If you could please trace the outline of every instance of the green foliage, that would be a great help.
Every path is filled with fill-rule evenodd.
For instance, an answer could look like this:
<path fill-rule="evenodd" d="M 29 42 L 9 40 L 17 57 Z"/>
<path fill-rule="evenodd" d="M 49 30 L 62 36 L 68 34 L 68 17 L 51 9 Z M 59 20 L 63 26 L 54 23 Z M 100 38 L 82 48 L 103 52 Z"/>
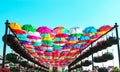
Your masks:
<path fill-rule="evenodd" d="M 19 63 L 20 62 L 20 58 L 18 57 L 19 56 L 13 53 L 8 53 L 6 56 L 6 60 L 10 61 L 14 63 Z"/>
<path fill-rule="evenodd" d="M 119 72 L 119 69 L 116 65 L 114 68 L 114 72 Z"/>

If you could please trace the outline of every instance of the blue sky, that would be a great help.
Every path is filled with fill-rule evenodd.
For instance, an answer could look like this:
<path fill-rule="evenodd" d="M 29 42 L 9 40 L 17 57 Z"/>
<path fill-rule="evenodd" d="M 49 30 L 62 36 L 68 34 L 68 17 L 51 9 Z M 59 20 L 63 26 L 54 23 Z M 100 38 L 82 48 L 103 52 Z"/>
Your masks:
<path fill-rule="evenodd" d="M 8 19 L 11 22 L 16 22 L 22 25 L 25 24 L 31 24 L 36 27 L 43 26 L 47 26 L 51 28 L 53 28 L 59 26 L 64 26 L 69 29 L 69 28 L 77 26 L 83 28 L 90 26 L 94 26 L 97 28 L 103 25 L 108 24 L 113 26 L 116 21 L 119 25 L 120 23 L 120 0 L 0 0 L 0 25 L 1 23 L 0 30 L 0 47 L 1 47 L 0 51 L 0 55 L 2 55 L 3 47 L 2 37 L 4 34 L 5 30 L 5 26 L 4 22 Z M 7 47 L 7 53 L 11 51 L 9 47 Z"/>

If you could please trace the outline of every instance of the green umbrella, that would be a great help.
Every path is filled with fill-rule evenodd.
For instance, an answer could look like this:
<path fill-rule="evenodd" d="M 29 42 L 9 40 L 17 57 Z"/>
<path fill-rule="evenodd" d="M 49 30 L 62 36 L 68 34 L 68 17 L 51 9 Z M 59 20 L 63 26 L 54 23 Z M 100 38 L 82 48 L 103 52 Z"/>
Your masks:
<path fill-rule="evenodd" d="M 22 29 L 26 31 L 30 31 L 35 32 L 36 30 L 36 28 L 29 24 L 26 24 L 22 26 Z"/>

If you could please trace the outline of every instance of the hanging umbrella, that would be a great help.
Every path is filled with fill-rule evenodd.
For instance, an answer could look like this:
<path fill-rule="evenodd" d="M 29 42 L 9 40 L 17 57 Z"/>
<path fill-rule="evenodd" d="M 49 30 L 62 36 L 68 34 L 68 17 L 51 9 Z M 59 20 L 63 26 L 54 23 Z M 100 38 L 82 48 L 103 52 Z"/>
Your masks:
<path fill-rule="evenodd" d="M 31 44 L 34 46 L 40 46 L 41 44 L 41 42 L 36 42 L 38 41 L 34 42 Z"/>
<path fill-rule="evenodd" d="M 82 29 L 78 27 L 72 27 L 74 28 L 70 28 L 70 34 L 82 33 Z"/>
<path fill-rule="evenodd" d="M 31 55 L 35 57 L 37 57 L 38 56 L 36 52 L 30 52 Z"/>
<path fill-rule="evenodd" d="M 71 53 L 75 53 L 81 50 L 78 48 L 72 48 L 70 52 Z"/>
<path fill-rule="evenodd" d="M 102 31 L 108 31 L 112 28 L 114 28 L 112 26 L 108 25 L 103 25 L 105 26 L 101 26 L 98 30 L 99 32 Z"/>
<path fill-rule="evenodd" d="M 53 49 L 55 50 L 59 50 L 58 51 L 62 50 L 62 47 L 58 45 L 53 45 Z"/>
<path fill-rule="evenodd" d="M 52 56 L 52 52 L 44 52 L 45 56 Z"/>
<path fill-rule="evenodd" d="M 9 26 L 12 30 L 22 30 L 20 25 L 17 23 L 10 23 Z"/>
<path fill-rule="evenodd" d="M 39 32 L 31 32 L 30 30 L 27 34 L 31 36 L 41 37 Z"/>
<path fill-rule="evenodd" d="M 66 38 L 70 35 L 66 34 L 56 34 L 55 37 L 59 38 L 64 37 L 62 38 Z"/>
<path fill-rule="evenodd" d="M 64 45 L 62 49 L 62 52 L 69 52 L 72 47 L 71 45 Z"/>
<path fill-rule="evenodd" d="M 95 40 L 102 36 L 102 34 L 96 34 L 92 36 L 90 40 L 94 41 Z"/>
<path fill-rule="evenodd" d="M 68 40 L 67 44 L 71 44 L 69 45 L 77 43 L 78 39 L 78 38 L 82 36 L 82 29 L 78 27 L 74 27 L 70 29 L 70 36 L 66 39 Z"/>
<path fill-rule="evenodd" d="M 80 49 L 82 44 L 75 44 L 71 47 L 73 48 L 77 48 Z"/>
<path fill-rule="evenodd" d="M 59 26 L 53 29 L 53 33 L 55 34 L 54 40 L 54 44 L 57 45 L 62 46 L 67 42 L 67 38 L 69 35 L 68 34 L 69 30 L 62 26 Z"/>
<path fill-rule="evenodd" d="M 55 28 L 54 27 L 53 32 L 56 34 L 66 34 L 70 31 L 69 30 L 62 26 L 59 26 Z"/>
<path fill-rule="evenodd" d="M 66 57 L 69 53 L 71 50 L 72 46 L 70 45 L 64 45 L 60 54 L 60 58 L 58 59 L 65 58 L 66 58 Z"/>
<path fill-rule="evenodd" d="M 40 46 L 41 44 L 41 37 L 39 33 L 40 32 L 32 32 L 30 31 L 26 34 L 28 34 L 27 39 L 28 37 L 28 40 L 31 44 L 33 46 Z"/>
<path fill-rule="evenodd" d="M 34 48 L 34 47 L 28 44 L 21 44 L 28 50 L 30 50 Z"/>
<path fill-rule="evenodd" d="M 89 40 L 90 38 L 90 36 L 81 36 L 81 37 L 77 39 L 79 40 Z"/>
<path fill-rule="evenodd" d="M 29 24 L 26 24 L 22 26 L 22 29 L 29 32 L 29 31 L 34 32 L 36 31 L 36 28 Z"/>
<path fill-rule="evenodd" d="M 51 36 L 52 38 L 51 34 L 50 34 L 43 33 L 42 35 L 41 33 L 41 37 L 45 38 L 44 37 L 50 38 Z"/>
<path fill-rule="evenodd" d="M 62 37 L 60 38 L 56 37 L 57 38 L 54 38 L 53 42 L 54 40 L 54 45 L 56 45 L 63 46 L 67 41 L 67 39 Z"/>
<path fill-rule="evenodd" d="M 38 49 L 38 51 L 42 51 L 44 49 L 39 46 L 34 46 L 34 48 L 37 52 Z"/>
<path fill-rule="evenodd" d="M 48 48 L 47 46 L 46 52 L 52 52 L 53 50 L 53 48 L 49 46 Z"/>
<path fill-rule="evenodd" d="M 26 31 L 24 30 L 20 30 L 12 29 L 12 31 L 16 34 L 26 34 Z"/>
<path fill-rule="evenodd" d="M 27 34 L 29 35 L 27 36 L 29 40 L 30 41 L 34 41 L 32 42 L 36 41 L 40 41 L 39 42 L 41 41 L 41 37 L 39 33 L 37 32 L 33 32 L 29 31 Z"/>
<path fill-rule="evenodd" d="M 85 33 L 96 33 L 97 32 L 97 28 L 96 30 L 93 26 L 90 26 L 86 28 L 82 31 Z"/>
<path fill-rule="evenodd" d="M 42 44 L 49 45 L 47 46 L 52 46 L 53 45 L 53 41 L 51 40 L 42 40 Z"/>
<path fill-rule="evenodd" d="M 60 60 L 65 58 L 69 58 L 66 56 L 68 55 L 70 51 L 62 51 L 60 54 L 59 58 Z"/>
<path fill-rule="evenodd" d="M 69 41 L 77 41 L 79 39 L 76 37 L 70 37 L 66 39 Z"/>
<path fill-rule="evenodd" d="M 17 34 L 26 34 L 26 32 L 20 28 L 22 27 L 17 23 L 10 23 L 9 26 L 14 33 Z"/>
<path fill-rule="evenodd" d="M 37 31 L 42 34 L 46 33 L 44 34 L 48 33 L 51 33 L 52 30 L 46 26 L 42 26 L 38 28 Z"/>
<path fill-rule="evenodd" d="M 53 50 L 53 58 L 58 57 L 59 57 L 60 52 L 58 51 L 60 50 Z"/>
<path fill-rule="evenodd" d="M 23 42 L 24 41 L 28 41 L 27 36 L 27 34 L 16 34 L 17 38 L 21 41 Z"/>
<path fill-rule="evenodd" d="M 69 50 L 67 51 L 63 51 L 60 53 L 60 57 L 65 56 L 71 51 Z"/>
<path fill-rule="evenodd" d="M 36 52 L 39 56 L 43 57 L 41 56 L 44 56 L 44 50 L 36 50 Z"/>
<path fill-rule="evenodd" d="M 80 33 L 76 33 L 78 34 L 70 34 L 70 37 L 81 37 L 83 35 Z"/>
<path fill-rule="evenodd" d="M 41 34 L 42 44 L 49 45 L 47 46 L 52 46 L 53 44 L 53 37 L 51 37 L 51 34 Z"/>

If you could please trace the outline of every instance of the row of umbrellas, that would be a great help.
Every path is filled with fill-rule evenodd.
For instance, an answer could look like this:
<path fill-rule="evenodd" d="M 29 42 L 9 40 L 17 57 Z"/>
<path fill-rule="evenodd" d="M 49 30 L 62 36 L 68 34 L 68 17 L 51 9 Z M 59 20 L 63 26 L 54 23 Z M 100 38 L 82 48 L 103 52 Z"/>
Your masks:
<path fill-rule="evenodd" d="M 59 66 L 64 66 L 68 64 L 75 59 L 77 55 L 81 53 L 90 43 L 94 41 L 107 32 L 114 27 L 107 25 L 102 26 L 98 29 L 92 26 L 87 27 L 83 30 L 79 27 L 75 27 L 68 29 L 62 26 L 59 26 L 53 29 L 48 28 L 50 27 L 44 26 L 43 26 L 36 28 L 34 26 L 26 24 L 26 25 L 21 26 L 20 24 L 14 23 L 10 23 L 9 27 L 10 27 L 13 33 L 15 33 L 21 43 L 25 48 L 27 50 L 31 53 L 30 54 L 34 56 L 42 62 L 48 65 Z"/>

